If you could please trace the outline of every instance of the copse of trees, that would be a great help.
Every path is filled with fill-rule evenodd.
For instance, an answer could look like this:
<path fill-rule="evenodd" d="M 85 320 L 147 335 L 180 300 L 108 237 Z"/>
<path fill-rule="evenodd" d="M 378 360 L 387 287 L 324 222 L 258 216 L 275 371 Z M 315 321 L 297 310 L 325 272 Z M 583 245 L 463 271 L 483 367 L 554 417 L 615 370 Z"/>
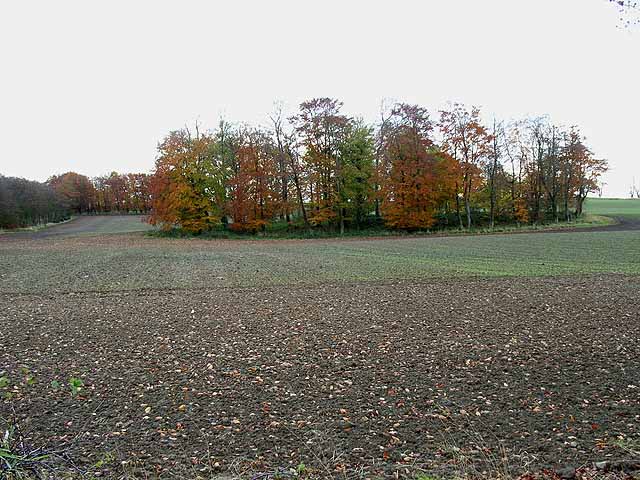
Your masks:
<path fill-rule="evenodd" d="M 479 108 L 455 104 L 433 117 L 424 107 L 399 103 L 383 112 L 377 126 L 343 114 L 341 101 L 319 97 L 302 103 L 297 114 L 286 119 L 280 109 L 272 115 L 269 129 L 221 122 L 215 131 L 181 129 L 170 133 L 159 145 L 154 175 L 113 173 L 92 179 L 74 172 L 53 176 L 45 184 L 14 178 L 0 177 L 0 227 L 11 228 L 58 221 L 72 214 L 99 213 L 150 213 L 149 221 L 166 229 L 178 228 L 196 233 L 222 227 L 241 232 L 260 232 L 276 221 L 295 227 L 340 230 L 383 224 L 390 229 L 417 230 L 454 225 L 466 229 L 478 224 L 515 223 L 519 224 L 569 221 L 581 215 L 585 198 L 599 188 L 599 179 L 607 169 L 607 161 L 595 158 L 577 127 L 563 128 L 553 124 L 545 117 L 506 122 L 495 119 L 485 126 Z"/>
<path fill-rule="evenodd" d="M 280 109 L 272 115 L 270 129 L 222 122 L 214 132 L 184 129 L 172 132 L 159 144 L 155 172 L 150 181 L 151 209 L 150 222 L 166 229 L 178 228 L 197 233 L 222 226 L 240 232 L 264 231 L 272 222 L 286 222 L 293 227 L 334 229 L 338 231 L 383 223 L 390 229 L 416 230 L 448 225 L 470 228 L 476 224 L 525 223 L 571 220 L 580 215 L 586 195 L 597 190 L 599 178 L 607 170 L 607 162 L 594 157 L 577 127 L 560 128 L 544 117 L 507 122 L 494 120 L 489 127 L 483 123 L 480 109 L 455 104 L 434 119 L 426 109 L 417 105 L 397 104 L 383 113 L 378 125 L 370 125 L 342 113 L 342 102 L 326 97 L 301 103 L 298 113 L 286 119 Z"/>

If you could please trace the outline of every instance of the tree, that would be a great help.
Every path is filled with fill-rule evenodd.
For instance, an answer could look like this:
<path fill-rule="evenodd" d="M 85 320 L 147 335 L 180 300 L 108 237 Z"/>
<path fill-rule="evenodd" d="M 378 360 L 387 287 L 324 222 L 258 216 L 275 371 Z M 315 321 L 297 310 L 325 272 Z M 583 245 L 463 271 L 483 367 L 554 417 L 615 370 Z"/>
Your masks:
<path fill-rule="evenodd" d="M 502 143 L 504 140 L 504 128 L 502 124 L 497 122 L 494 117 L 493 126 L 493 130 L 491 136 L 491 148 L 490 161 L 487 165 L 487 172 L 490 201 L 490 227 L 493 228 L 495 223 L 495 218 L 497 198 L 497 193 L 498 185 L 497 178 L 500 170 L 502 153 Z"/>
<path fill-rule="evenodd" d="M 148 212 L 150 208 L 150 175 L 143 173 L 131 173 L 126 175 L 127 182 L 127 194 L 129 201 L 129 209 L 138 212 Z"/>
<path fill-rule="evenodd" d="M 455 162 L 451 156 L 439 150 L 430 137 L 433 126 L 426 109 L 415 105 L 398 104 L 391 113 L 384 148 L 383 162 L 380 173 L 382 202 L 381 211 L 386 224 L 392 228 L 407 229 L 411 230 L 429 228 L 435 223 L 435 215 L 455 192 L 455 180 L 459 172 Z"/>
<path fill-rule="evenodd" d="M 344 212 L 339 205 L 342 171 L 342 166 L 339 154 L 339 148 L 344 139 L 351 120 L 339 112 L 343 104 L 337 100 L 328 98 L 317 98 L 301 103 L 299 114 L 291 119 L 294 124 L 304 152 L 304 161 L 307 169 L 309 182 L 309 196 L 313 208 L 309 219 L 311 224 L 321 224 L 330 223 L 337 220 L 340 226 L 340 231 L 344 232 Z"/>
<path fill-rule="evenodd" d="M 156 169 L 152 183 L 153 200 L 151 214 L 149 219 L 150 223 L 160 225 L 164 230 L 179 226 L 186 231 L 197 233 L 204 231 L 219 223 L 223 212 L 225 195 L 225 174 L 219 160 L 213 154 L 213 139 L 208 135 L 201 135 L 196 127 L 196 135 L 194 139 L 188 129 L 171 132 L 158 147 L 159 155 L 156 161 Z"/>
<path fill-rule="evenodd" d="M 299 143 L 294 132 L 289 135 L 284 137 L 284 149 L 289 165 L 291 174 L 295 188 L 301 213 L 305 227 L 310 227 L 310 223 L 305 205 L 304 191 L 305 187 L 305 178 L 306 174 L 304 165 L 301 159 L 300 153 L 298 149 Z"/>
<path fill-rule="evenodd" d="M 372 210 L 374 195 L 374 186 L 372 182 L 374 174 L 374 138 L 372 128 L 361 122 L 350 125 L 344 139 L 339 147 L 339 154 L 342 164 L 339 205 L 342 210 L 342 217 L 352 220 L 356 227 L 360 228 L 366 217 Z"/>
<path fill-rule="evenodd" d="M 591 151 L 586 147 L 578 130 L 574 127 L 569 135 L 569 139 L 565 149 L 567 158 L 568 166 L 571 170 L 571 177 L 573 184 L 569 187 L 569 191 L 575 196 L 575 215 L 580 216 L 583 212 L 583 205 L 589 193 L 598 191 L 599 181 L 602 174 L 606 172 L 608 168 L 606 160 L 600 159 L 596 159 Z"/>
<path fill-rule="evenodd" d="M 274 112 L 270 117 L 276 153 L 278 176 L 280 184 L 281 207 L 279 214 L 281 219 L 285 219 L 288 224 L 291 220 L 291 215 L 292 205 L 290 199 L 290 193 L 292 172 L 291 163 L 287 150 L 287 136 L 284 131 L 283 110 L 282 104 L 277 104 Z M 304 211 L 304 206 L 301 201 L 299 207 Z M 306 223 L 306 211 L 304 217 Z"/>
<path fill-rule="evenodd" d="M 375 216 L 377 220 L 381 217 L 380 206 L 380 179 L 378 178 L 378 174 L 381 170 L 381 166 L 385 161 L 385 155 L 386 151 L 385 147 L 387 144 L 387 138 L 390 128 L 389 116 L 390 110 L 388 107 L 388 102 L 382 100 L 380 107 L 380 121 L 377 130 L 375 139 L 376 141 L 374 180 L 375 206 Z"/>
<path fill-rule="evenodd" d="M 527 122 L 522 120 L 510 122 L 504 134 L 502 145 L 508 163 L 507 172 L 507 181 L 509 185 L 511 217 L 519 224 L 529 222 L 529 214 L 527 206 L 526 177 L 530 155 L 529 154 L 529 145 L 526 138 L 527 126 Z"/>
<path fill-rule="evenodd" d="M 70 209 L 74 212 L 80 214 L 89 212 L 95 210 L 95 189 L 91 180 L 87 177 L 74 172 L 68 172 L 61 175 L 55 175 L 49 178 L 47 182 L 61 197 L 65 199 Z"/>
<path fill-rule="evenodd" d="M 558 222 L 558 199 L 560 186 L 559 181 L 560 168 L 559 141 L 560 140 L 559 129 L 555 126 L 540 119 L 533 124 L 532 134 L 534 143 L 533 149 L 537 170 L 537 184 L 539 187 L 537 198 L 539 203 L 536 206 L 536 216 L 538 220 L 544 220 L 545 216 L 539 201 L 545 194 L 547 199 L 547 212 L 554 221 Z"/>
<path fill-rule="evenodd" d="M 455 103 L 449 111 L 441 111 L 439 127 L 443 137 L 443 150 L 460 163 L 461 169 L 461 177 L 462 196 L 464 203 L 467 221 L 467 228 L 471 227 L 472 221 L 471 210 L 472 194 L 480 188 L 482 182 L 481 171 L 482 164 L 491 156 L 491 148 L 492 138 L 480 121 L 480 110 L 475 106 L 469 111 L 465 106 Z"/>
<path fill-rule="evenodd" d="M 272 134 L 276 154 L 278 174 L 281 183 L 280 216 L 285 218 L 288 223 L 293 213 L 300 217 L 306 229 L 311 227 L 310 217 L 315 225 L 322 223 L 321 215 L 317 214 L 318 204 L 313 205 L 314 197 L 314 191 L 317 195 L 320 189 L 311 182 L 318 177 L 314 173 L 307 147 L 312 141 L 306 135 L 311 129 L 312 120 L 307 116 L 296 115 L 289 118 L 289 124 L 294 128 L 287 131 L 281 104 L 277 105 L 275 111 L 271 116 Z M 311 213 L 309 215 L 308 202 L 311 202 Z M 297 212 L 293 208 L 297 204 Z M 304 131 L 305 135 L 300 134 Z"/>
<path fill-rule="evenodd" d="M 227 211 L 234 219 L 231 228 L 238 231 L 255 232 L 265 229 L 275 215 L 281 201 L 279 189 L 280 185 L 278 174 L 278 168 L 275 148 L 268 134 L 258 129 L 244 129 L 242 136 L 242 140 L 237 153 L 237 167 L 228 182 L 230 190 Z"/>

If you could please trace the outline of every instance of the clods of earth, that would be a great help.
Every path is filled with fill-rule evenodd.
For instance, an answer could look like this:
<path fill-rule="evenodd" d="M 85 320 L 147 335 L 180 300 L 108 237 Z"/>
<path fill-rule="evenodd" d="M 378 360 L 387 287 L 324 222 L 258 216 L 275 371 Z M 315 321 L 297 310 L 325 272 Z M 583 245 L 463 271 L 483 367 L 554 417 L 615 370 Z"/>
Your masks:
<path fill-rule="evenodd" d="M 18 424 L 27 444 L 64 452 L 78 470 L 105 477 L 132 476 L 189 478 L 236 475 L 346 477 L 414 477 L 422 472 L 446 476 L 461 472 L 478 476 L 517 475 L 594 478 L 599 475 L 632 476 L 640 447 L 640 277 L 603 275 L 547 278 L 469 279 L 343 284 L 106 292 L 3 293 L 0 297 L 0 416 Z"/>

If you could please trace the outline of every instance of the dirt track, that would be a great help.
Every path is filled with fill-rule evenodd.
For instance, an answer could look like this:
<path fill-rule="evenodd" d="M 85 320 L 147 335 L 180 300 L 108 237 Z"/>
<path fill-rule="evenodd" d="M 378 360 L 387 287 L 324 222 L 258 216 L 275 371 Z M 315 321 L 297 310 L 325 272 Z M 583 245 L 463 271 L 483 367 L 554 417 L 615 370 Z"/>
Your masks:
<path fill-rule="evenodd" d="M 608 225 L 597 227 L 591 227 L 587 229 L 577 229 L 575 230 L 592 231 L 625 231 L 640 230 L 640 217 L 634 216 L 610 216 L 615 219 L 617 223 L 612 225 Z"/>

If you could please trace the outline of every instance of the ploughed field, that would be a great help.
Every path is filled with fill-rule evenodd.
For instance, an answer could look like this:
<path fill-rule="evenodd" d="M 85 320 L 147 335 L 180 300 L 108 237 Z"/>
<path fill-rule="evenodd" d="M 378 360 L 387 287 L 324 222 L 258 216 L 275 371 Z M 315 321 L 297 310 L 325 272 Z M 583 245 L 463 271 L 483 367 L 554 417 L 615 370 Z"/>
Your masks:
<path fill-rule="evenodd" d="M 269 473 L 300 466 L 320 477 L 415 475 L 418 471 L 510 470 L 514 473 L 602 460 L 628 459 L 640 449 L 640 232 L 635 230 L 521 234 L 464 237 L 290 241 L 218 241 L 149 238 L 138 232 L 107 236 L 105 223 L 100 231 L 51 235 L 0 236 L 0 379 L 0 417 L 16 417 L 29 443 L 67 451 L 79 469 L 108 476 L 173 477 Z M 81 389 L 73 395 L 69 380 L 81 380 Z"/>

